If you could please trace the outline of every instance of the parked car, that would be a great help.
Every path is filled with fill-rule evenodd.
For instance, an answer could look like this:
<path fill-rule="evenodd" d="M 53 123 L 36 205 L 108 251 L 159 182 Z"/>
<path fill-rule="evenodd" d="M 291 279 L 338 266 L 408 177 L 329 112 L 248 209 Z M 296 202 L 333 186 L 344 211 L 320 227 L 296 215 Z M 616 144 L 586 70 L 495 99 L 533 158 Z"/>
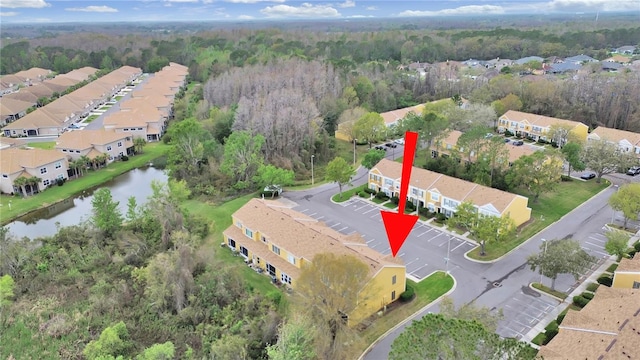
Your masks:
<path fill-rule="evenodd" d="M 386 151 L 386 148 L 384 146 L 380 145 L 374 147 L 376 148 L 374 149 L 378 150 L 382 150 Z"/>
<path fill-rule="evenodd" d="M 513 141 L 512 144 L 515 146 L 521 146 L 525 143 L 521 140 L 515 140 L 517 141 Z"/>
<path fill-rule="evenodd" d="M 634 176 L 640 174 L 640 166 L 633 166 L 628 170 L 626 174 L 632 176 Z"/>
<path fill-rule="evenodd" d="M 269 185 L 264 188 L 264 193 L 268 193 L 272 195 L 279 196 L 282 192 L 283 190 L 281 186 L 279 185 Z"/>
<path fill-rule="evenodd" d="M 404 140 L 402 137 L 401 139 L 397 139 L 393 141 L 396 144 L 400 145 L 404 145 Z"/>
<path fill-rule="evenodd" d="M 596 174 L 593 172 L 586 172 L 581 175 L 580 178 L 584 180 L 588 180 L 592 179 L 596 177 Z"/>
<path fill-rule="evenodd" d="M 395 143 L 391 142 L 384 145 L 387 147 L 391 148 L 395 148 L 398 146 Z"/>
<path fill-rule="evenodd" d="M 512 139 L 506 138 L 504 139 L 505 143 L 509 143 L 511 140 Z"/>

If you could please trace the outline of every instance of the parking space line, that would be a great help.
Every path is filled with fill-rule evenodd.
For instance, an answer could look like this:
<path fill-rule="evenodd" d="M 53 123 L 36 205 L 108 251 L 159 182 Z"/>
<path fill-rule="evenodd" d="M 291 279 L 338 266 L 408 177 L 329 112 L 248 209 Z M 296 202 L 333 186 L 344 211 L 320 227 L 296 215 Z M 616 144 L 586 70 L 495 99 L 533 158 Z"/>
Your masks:
<path fill-rule="evenodd" d="M 376 213 L 373 215 L 369 217 L 372 218 L 373 218 L 377 216 L 380 216 L 380 213 Z"/>
<path fill-rule="evenodd" d="M 308 208 L 304 208 L 306 209 L 300 210 L 300 212 L 304 213 L 310 210 Z"/>
<path fill-rule="evenodd" d="M 424 232 L 416 236 L 419 237 L 420 237 L 430 232 L 432 230 L 428 230 Z"/>
<path fill-rule="evenodd" d="M 363 208 L 365 208 L 369 206 L 370 205 L 365 204 L 364 206 L 359 207 L 354 210 L 355 211 L 357 212 L 358 211 Z M 357 206 L 356 204 L 355 206 Z"/>
<path fill-rule="evenodd" d="M 602 245 L 591 243 L 592 242 L 585 241 L 585 243 L 596 247 L 598 248 L 602 248 Z"/>
<path fill-rule="evenodd" d="M 337 223 L 329 227 L 334 228 L 336 226 L 340 225 L 342 223 L 338 222 Z"/>
<path fill-rule="evenodd" d="M 338 232 L 341 232 L 345 230 L 346 229 L 348 229 L 348 226 L 346 226 L 338 230 Z"/>
<path fill-rule="evenodd" d="M 418 271 L 426 267 L 427 265 L 428 267 L 428 264 L 424 264 L 424 265 L 411 272 L 412 275 Z"/>
<path fill-rule="evenodd" d="M 419 258 L 417 258 L 409 262 L 405 263 L 405 267 L 406 267 L 411 264 L 419 260 Z"/>
<path fill-rule="evenodd" d="M 307 215 L 312 217 L 317 214 L 317 212 L 314 212 L 314 213 Z"/>
<path fill-rule="evenodd" d="M 588 248 L 583 246 L 582 248 L 586 251 L 590 251 L 596 253 L 601 256 L 609 256 L 609 254 L 605 253 L 604 252 L 593 249 Z"/>
<path fill-rule="evenodd" d="M 462 243 L 451 250 L 452 252 L 459 248 L 460 247 L 468 243 L 463 241 Z"/>
<path fill-rule="evenodd" d="M 316 220 L 320 220 L 324 218 L 324 216 L 319 216 L 321 217 L 316 218 Z"/>
<path fill-rule="evenodd" d="M 362 213 L 365 214 L 366 214 L 377 209 L 378 208 L 374 207 L 373 208 Z"/>
<path fill-rule="evenodd" d="M 365 242 L 368 244 L 375 240 L 375 239 L 372 238 L 371 240 Z"/>

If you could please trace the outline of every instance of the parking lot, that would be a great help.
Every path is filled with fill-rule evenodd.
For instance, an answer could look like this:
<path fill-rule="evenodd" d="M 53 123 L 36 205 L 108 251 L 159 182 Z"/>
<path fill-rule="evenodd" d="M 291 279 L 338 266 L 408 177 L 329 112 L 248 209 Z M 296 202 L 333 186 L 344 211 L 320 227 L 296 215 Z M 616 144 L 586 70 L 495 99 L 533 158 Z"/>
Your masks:
<path fill-rule="evenodd" d="M 504 318 L 499 324 L 496 332 L 503 337 L 510 337 L 520 339 L 526 334 L 550 312 L 560 303 L 551 297 L 543 296 L 526 287 L 512 297 L 502 306 Z"/>
<path fill-rule="evenodd" d="M 405 262 L 408 277 L 418 282 L 436 270 L 447 270 L 454 272 L 460 262 L 465 261 L 462 255 L 477 245 L 423 222 L 419 221 L 414 227 L 408 238 L 398 254 Z M 380 212 L 381 209 L 388 210 L 365 200 L 357 198 L 353 198 L 341 204 L 343 208 L 349 212 L 352 216 L 342 218 L 335 216 L 321 215 L 308 208 L 298 207 L 294 209 L 325 223 L 325 224 L 339 232 L 347 235 L 355 232 L 361 234 L 369 247 L 385 255 L 392 254 L 389 245 Z M 447 263 L 447 252 L 451 260 Z"/>

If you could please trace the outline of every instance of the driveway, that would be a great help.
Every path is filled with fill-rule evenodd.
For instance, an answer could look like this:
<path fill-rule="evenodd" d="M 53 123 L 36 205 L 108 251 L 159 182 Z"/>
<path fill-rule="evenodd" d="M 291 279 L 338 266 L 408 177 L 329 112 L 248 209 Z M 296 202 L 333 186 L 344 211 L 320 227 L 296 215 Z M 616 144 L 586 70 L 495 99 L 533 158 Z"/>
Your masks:
<path fill-rule="evenodd" d="M 604 225 L 612 220 L 613 211 L 606 202 L 616 188 L 611 186 L 532 238 L 503 258 L 493 263 L 478 263 L 464 259 L 463 252 L 471 249 L 471 243 L 460 237 L 424 223 L 416 225 L 398 255 L 406 262 L 408 275 L 418 280 L 433 270 L 448 268 L 456 279 L 457 289 L 450 295 L 457 306 L 474 301 L 476 305 L 485 306 L 495 311 L 503 310 L 504 318 L 496 332 L 502 336 L 520 338 L 559 304 L 551 298 L 530 290 L 528 284 L 539 281 L 541 276 L 526 265 L 527 256 L 540 252 L 541 239 L 570 238 L 578 240 L 585 249 L 597 257 L 597 261 L 586 270 L 585 274 L 596 268 L 597 264 L 608 256 L 603 250 Z M 363 235 L 369 245 L 380 252 L 389 253 L 385 230 L 376 207 L 357 198 L 339 205 L 331 203 L 330 197 L 337 192 L 336 184 L 326 184 L 313 189 L 302 191 L 289 191 L 282 195 L 298 204 L 295 209 L 309 214 L 346 233 L 356 231 Z M 394 331 L 372 348 L 364 358 L 374 360 L 387 358 L 392 341 L 411 323 L 410 321 Z M 556 288 L 562 290 L 575 288 L 580 282 L 571 276 L 561 274 L 556 281 Z M 360 167 L 354 181 L 354 186 L 366 183 L 368 172 Z M 438 308 L 436 303 L 431 308 L 424 310 L 436 312 Z M 450 249 L 450 261 L 446 265 L 447 249 Z M 543 277 L 543 283 L 550 285 L 551 280 Z M 613 178 L 614 183 L 622 183 L 622 179 Z"/>

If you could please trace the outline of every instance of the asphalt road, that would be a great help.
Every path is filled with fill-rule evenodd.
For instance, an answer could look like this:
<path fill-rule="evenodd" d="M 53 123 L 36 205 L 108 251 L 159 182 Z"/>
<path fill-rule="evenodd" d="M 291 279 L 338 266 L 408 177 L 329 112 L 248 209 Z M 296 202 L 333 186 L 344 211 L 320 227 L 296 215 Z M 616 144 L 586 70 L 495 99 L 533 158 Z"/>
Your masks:
<path fill-rule="evenodd" d="M 444 270 L 448 249 L 451 253 L 448 269 L 456 280 L 456 288 L 450 296 L 458 306 L 471 302 L 497 311 L 502 308 L 504 318 L 497 331 L 501 336 L 521 338 L 547 314 L 557 306 L 559 302 L 528 289 L 528 283 L 540 281 L 540 275 L 526 266 L 526 258 L 531 254 L 539 252 L 542 239 L 571 238 L 578 240 L 585 250 L 596 257 L 596 261 L 589 269 L 585 269 L 585 275 L 597 267 L 598 262 L 608 257 L 604 249 L 604 225 L 612 220 L 622 221 L 607 204 L 608 197 L 617 189 L 611 186 L 532 238 L 503 258 L 493 263 L 477 263 L 467 259 L 462 255 L 473 248 L 470 242 L 437 228 L 421 222 L 415 227 L 399 252 L 407 267 L 408 276 L 419 280 L 436 270 Z M 336 184 L 326 184 L 310 190 L 287 192 L 282 195 L 298 204 L 295 209 L 322 221 L 333 228 L 346 234 L 356 231 L 363 235 L 369 246 L 385 254 L 390 252 L 378 207 L 359 199 L 340 204 L 333 204 L 329 198 L 339 190 Z M 393 341 L 411 322 L 411 320 L 380 341 L 364 358 L 370 360 L 386 359 Z M 556 281 L 556 290 L 569 291 L 578 285 L 582 279 L 577 280 L 569 275 L 560 275 Z M 360 168 L 353 182 L 355 186 L 365 183 L 367 178 L 367 169 Z M 616 174 L 608 178 L 618 185 L 637 179 Z M 437 312 L 439 307 L 435 304 L 423 312 Z M 550 285 L 551 279 L 543 278 L 543 283 Z"/>

